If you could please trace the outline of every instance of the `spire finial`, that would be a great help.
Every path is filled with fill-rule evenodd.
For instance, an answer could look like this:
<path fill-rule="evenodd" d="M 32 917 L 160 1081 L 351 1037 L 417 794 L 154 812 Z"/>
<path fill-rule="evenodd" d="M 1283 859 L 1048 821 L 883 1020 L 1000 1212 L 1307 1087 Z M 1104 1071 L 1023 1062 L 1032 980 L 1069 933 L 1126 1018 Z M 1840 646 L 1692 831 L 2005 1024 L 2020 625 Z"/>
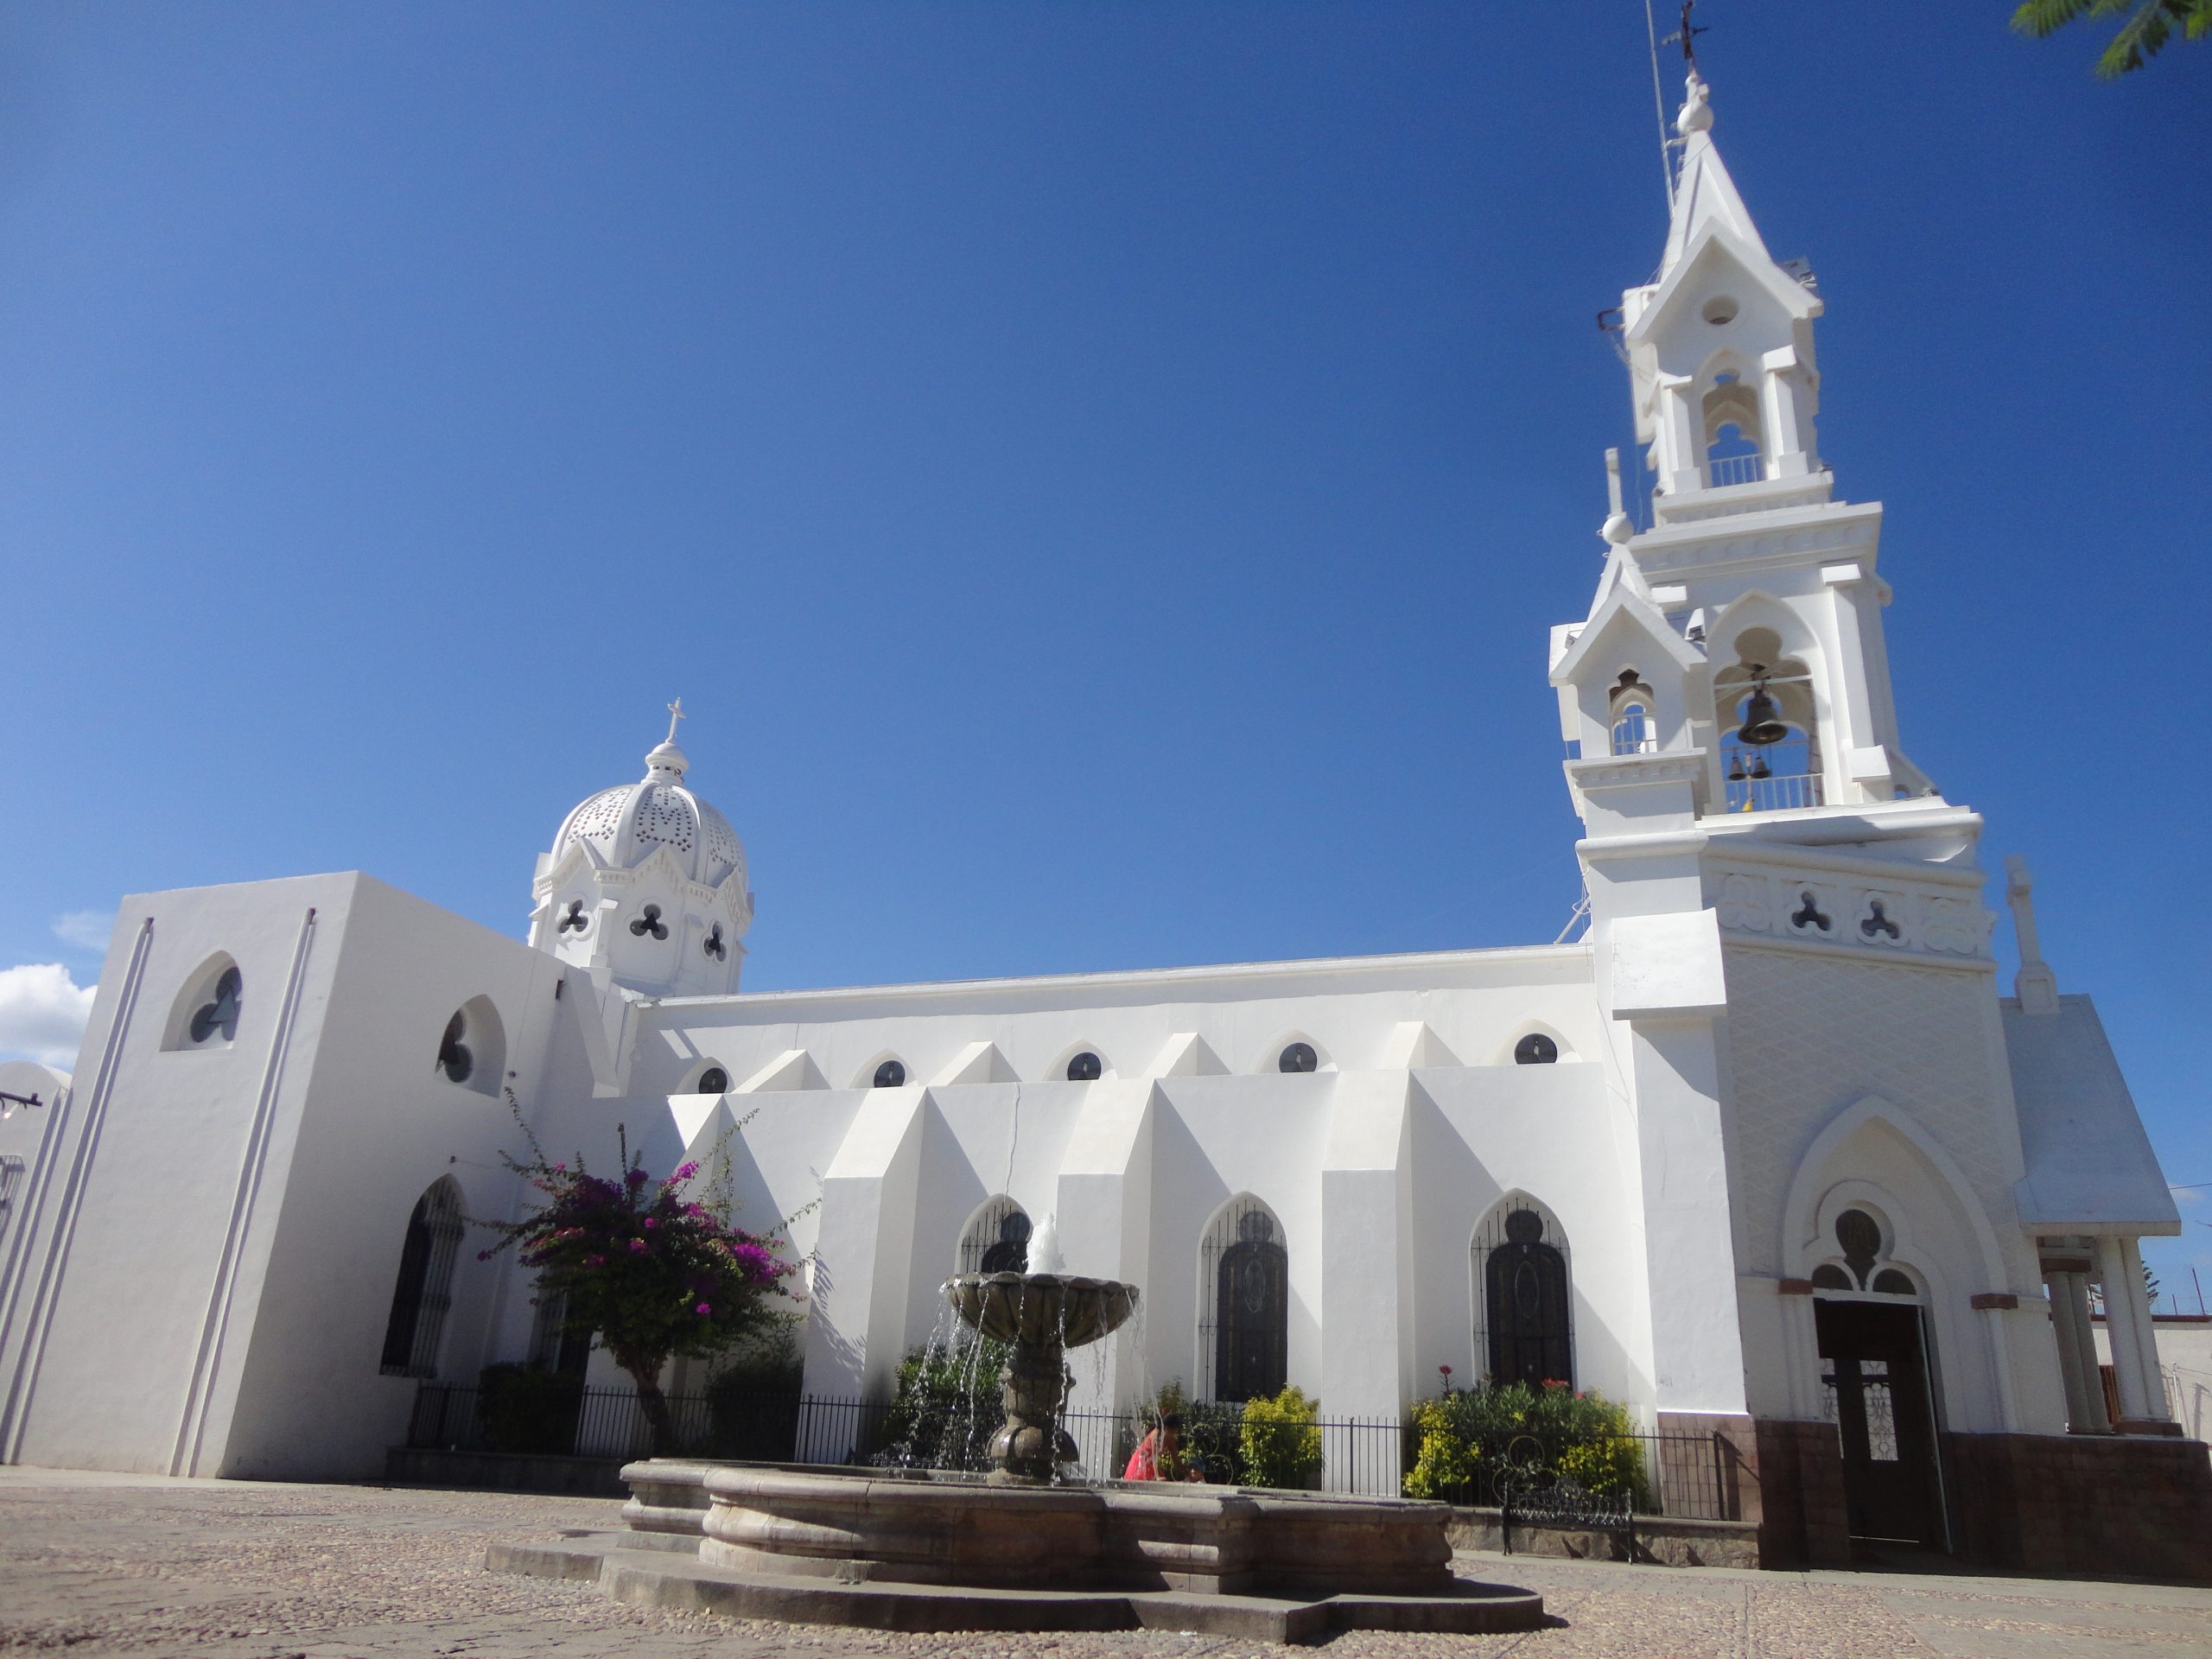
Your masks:
<path fill-rule="evenodd" d="M 2037 931 L 2032 906 L 2032 878 L 2024 858 L 2018 854 L 2006 856 L 2006 897 L 2012 913 L 2021 964 L 2015 980 L 2015 992 L 2024 1013 L 2033 1014 L 2055 1014 L 2059 1009 L 2055 974 L 2041 958 Z"/>
<path fill-rule="evenodd" d="M 1708 26 L 1693 25 L 1693 15 L 1695 0 L 1683 0 L 1681 10 L 1681 22 L 1678 32 L 1665 38 L 1665 44 L 1680 44 L 1688 71 L 1694 80 L 1697 74 L 1694 45 L 1694 36 L 1708 31 Z"/>
<path fill-rule="evenodd" d="M 667 739 L 647 753 L 648 781 L 664 773 L 662 781 L 681 782 L 689 765 L 688 759 L 676 742 L 677 723 L 686 717 L 680 697 L 666 706 L 671 715 Z"/>
<path fill-rule="evenodd" d="M 1706 26 L 1693 25 L 1692 17 L 1695 0 L 1684 0 L 1681 14 L 1681 26 L 1678 32 L 1667 37 L 1665 43 L 1681 45 L 1686 70 L 1685 99 L 1675 122 L 1676 130 L 1685 138 L 1694 132 L 1710 130 L 1713 119 L 1709 101 L 1709 89 L 1699 72 L 1694 50 L 1694 36 L 1708 31 Z"/>

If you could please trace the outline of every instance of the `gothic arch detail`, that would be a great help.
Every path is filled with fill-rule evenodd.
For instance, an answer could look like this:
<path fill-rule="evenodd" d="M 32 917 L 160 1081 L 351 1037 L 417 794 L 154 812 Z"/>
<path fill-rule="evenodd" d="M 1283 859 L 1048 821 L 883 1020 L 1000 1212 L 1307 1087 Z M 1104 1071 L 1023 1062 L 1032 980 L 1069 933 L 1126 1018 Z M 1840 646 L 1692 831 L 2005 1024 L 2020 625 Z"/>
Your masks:
<path fill-rule="evenodd" d="M 1007 1195 L 998 1194 L 988 1198 L 970 1217 L 962 1230 L 957 1259 L 957 1272 L 963 1274 L 1027 1271 L 1028 1243 L 1033 1230 L 1032 1221 L 1020 1204 Z"/>
<path fill-rule="evenodd" d="M 220 1049 L 231 1046 L 237 1036 L 245 1001 L 244 975 L 232 957 L 226 951 L 216 951 L 185 982 L 172 1008 L 162 1046 L 168 1050 Z"/>
<path fill-rule="evenodd" d="M 435 1377 L 446 1319 L 450 1308 L 454 1270 L 464 1227 L 460 1185 L 448 1175 L 433 1183 L 417 1200 L 407 1224 L 382 1351 L 381 1370 L 385 1376 Z"/>
<path fill-rule="evenodd" d="M 1573 1281 L 1567 1234 L 1548 1206 L 1524 1192 L 1515 1190 L 1495 1204 L 1474 1230 L 1471 1249 L 1475 1354 L 1478 1370 L 1495 1385 L 1522 1381 L 1537 1387 L 1549 1381 L 1573 1384 Z"/>
<path fill-rule="evenodd" d="M 434 1063 L 435 1071 L 448 1081 L 489 1096 L 497 1096 L 505 1076 L 505 1046 L 503 1024 L 489 997 L 480 995 L 469 999 L 451 1014 L 443 1027 Z"/>
<path fill-rule="evenodd" d="M 1278 1395 L 1287 1383 L 1288 1264 L 1286 1235 L 1272 1208 L 1250 1193 L 1239 1193 L 1216 1212 L 1202 1236 L 1200 1253 L 1200 1316 L 1197 1349 L 1201 1399 L 1236 1402 Z"/>

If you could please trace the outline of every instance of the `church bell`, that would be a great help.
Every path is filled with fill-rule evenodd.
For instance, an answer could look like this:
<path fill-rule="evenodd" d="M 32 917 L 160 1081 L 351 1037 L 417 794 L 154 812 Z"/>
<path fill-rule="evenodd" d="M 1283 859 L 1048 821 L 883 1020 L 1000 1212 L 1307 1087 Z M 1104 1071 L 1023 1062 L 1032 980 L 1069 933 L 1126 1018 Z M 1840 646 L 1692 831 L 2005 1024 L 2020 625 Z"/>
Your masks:
<path fill-rule="evenodd" d="M 1788 726 L 1781 720 L 1777 704 L 1766 690 L 1766 681 L 1762 678 L 1754 683 L 1753 691 L 1745 706 L 1744 722 L 1737 734 L 1738 741 L 1748 746 L 1764 747 L 1783 741 L 1788 735 Z"/>

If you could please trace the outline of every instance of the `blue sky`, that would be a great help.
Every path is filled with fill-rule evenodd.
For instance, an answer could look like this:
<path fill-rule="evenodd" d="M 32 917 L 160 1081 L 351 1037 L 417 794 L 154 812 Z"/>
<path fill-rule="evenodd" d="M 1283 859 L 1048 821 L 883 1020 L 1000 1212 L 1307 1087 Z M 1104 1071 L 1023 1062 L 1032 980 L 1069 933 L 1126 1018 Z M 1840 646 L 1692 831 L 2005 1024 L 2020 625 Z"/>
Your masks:
<path fill-rule="evenodd" d="M 1629 442 L 1625 379 L 1592 320 L 1656 262 L 1665 221 L 1640 5 L 1126 3 L 95 7 L 20 3 L 0 13 L 0 536 L 10 650 L 0 964 L 52 964 L 39 995 L 97 977 L 99 929 L 123 892 L 359 867 L 511 933 L 522 927 L 532 858 L 575 800 L 632 775 L 680 691 L 696 782 L 746 836 L 760 903 L 747 984 L 761 988 L 1548 941 L 1578 888 L 1544 656 L 1548 625 L 1581 615 L 1599 569 L 1603 448 Z M 2015 39 L 2009 9 L 1707 3 L 1717 137 L 1776 255 L 1809 257 L 1821 277 L 1822 448 L 1847 497 L 1886 502 L 1891 644 L 1908 751 L 2037 869 L 2045 946 L 2065 988 L 2094 991 L 2173 1180 L 2212 1181 L 2203 1086 L 2206 766 L 2194 750 L 2212 499 L 2212 335 L 2198 292 L 2212 246 L 2198 159 L 2212 150 L 2212 48 L 2183 46 L 2117 86 L 2092 80 L 2093 35 Z"/>

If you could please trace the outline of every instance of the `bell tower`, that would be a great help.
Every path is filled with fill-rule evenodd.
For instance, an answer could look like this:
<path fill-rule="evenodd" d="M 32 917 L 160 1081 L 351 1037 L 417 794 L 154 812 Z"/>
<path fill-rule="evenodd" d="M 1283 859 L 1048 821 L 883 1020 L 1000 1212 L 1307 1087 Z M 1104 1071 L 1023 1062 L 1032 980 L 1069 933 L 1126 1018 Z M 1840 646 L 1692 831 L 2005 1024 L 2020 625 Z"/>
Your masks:
<path fill-rule="evenodd" d="M 1808 266 L 1772 258 L 1714 144 L 1711 91 L 1693 68 L 1679 118 L 1680 159 L 1665 248 L 1656 279 L 1624 293 L 1618 323 L 1649 489 L 1649 527 L 1638 531 L 1615 494 L 1603 531 L 1608 558 L 1588 617 L 1554 630 L 1551 680 L 1560 695 L 1563 734 L 1580 761 L 1568 772 L 1577 806 L 1592 836 L 1654 817 L 1720 828 L 1745 817 L 1852 813 L 1936 794 L 1900 746 L 1881 625 L 1891 589 L 1877 571 L 1881 506 L 1840 500 L 1817 447 L 1818 374 L 1814 330 L 1824 306 Z"/>
<path fill-rule="evenodd" d="M 1882 632 L 1890 588 L 1877 569 L 1882 507 L 1840 500 L 1819 447 L 1815 330 L 1824 303 L 1809 268 L 1772 257 L 1715 145 L 1711 92 L 1693 66 L 1680 115 L 1668 238 L 1656 277 L 1623 294 L 1617 324 L 1650 494 L 1641 528 L 1625 508 L 1618 455 L 1609 455 L 1611 511 L 1600 531 L 1605 562 L 1587 615 L 1553 629 L 1550 653 L 1589 912 L 1593 974 L 1624 1088 L 1618 1133 L 1643 1161 L 1637 1227 L 1649 1267 L 1648 1355 L 1662 1424 L 1738 1421 L 1749 1411 L 1802 1415 L 1745 1356 L 1802 1350 L 1772 1261 L 1786 1177 L 1837 1088 L 1872 1053 L 1915 1052 L 1915 1077 L 1950 1077 L 1986 1052 L 1995 1008 L 1975 814 L 1946 801 L 1902 748 Z M 1886 1037 L 1868 1009 L 1952 1009 L 1959 994 L 1973 1005 L 1929 1042 Z M 1839 1032 L 1861 1033 L 1809 1074 L 1776 1075 L 1775 1058 Z"/>

